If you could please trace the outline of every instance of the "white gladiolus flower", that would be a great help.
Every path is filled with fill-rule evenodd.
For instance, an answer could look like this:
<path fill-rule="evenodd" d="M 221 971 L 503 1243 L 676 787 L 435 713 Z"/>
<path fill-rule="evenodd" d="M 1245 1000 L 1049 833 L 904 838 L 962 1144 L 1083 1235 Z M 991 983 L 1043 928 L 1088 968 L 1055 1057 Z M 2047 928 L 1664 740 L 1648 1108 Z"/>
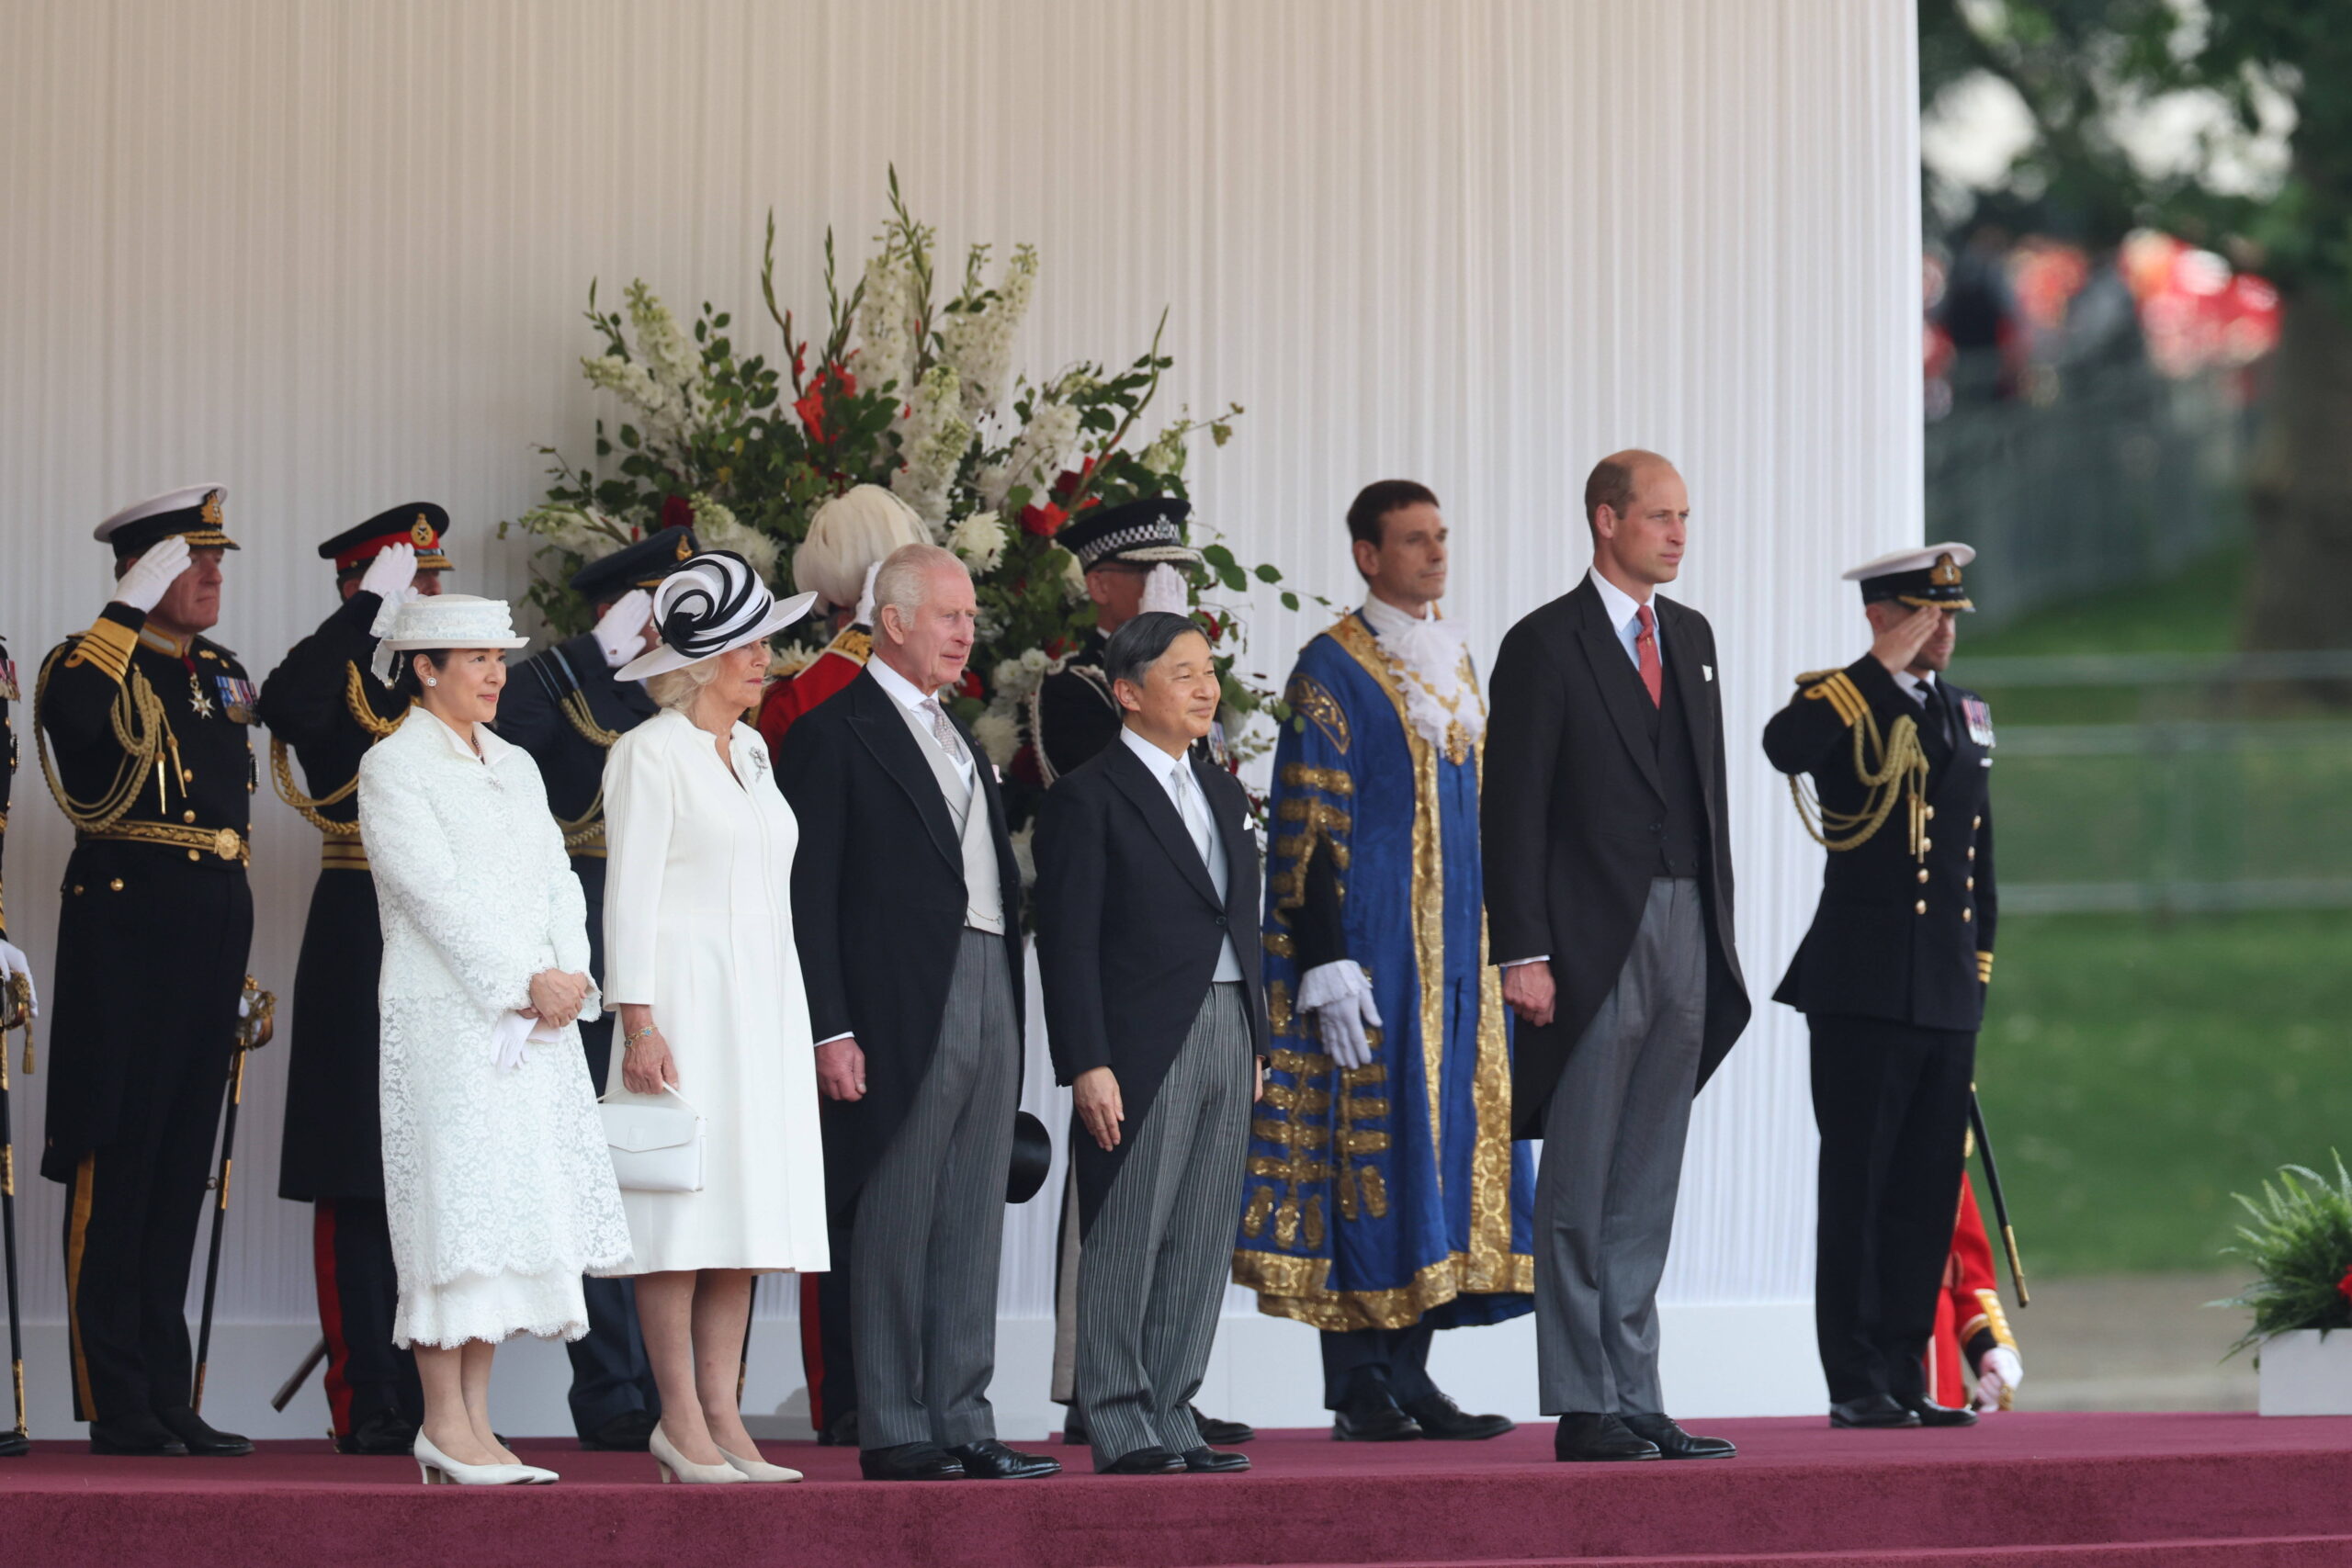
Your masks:
<path fill-rule="evenodd" d="M 1019 746 L 1019 729 L 1013 716 L 992 707 L 972 722 L 971 730 L 974 739 L 996 766 L 1001 768 L 1012 762 Z"/>
<path fill-rule="evenodd" d="M 943 358 L 956 368 L 962 381 L 962 406 L 967 417 L 977 421 L 994 410 L 1001 398 L 1010 373 L 1012 341 L 1030 301 L 1038 265 L 1034 246 L 1018 246 L 996 289 L 996 297 L 979 310 L 952 313 L 941 332 Z"/>
<path fill-rule="evenodd" d="M 975 432 L 960 412 L 960 390 L 956 371 L 944 364 L 933 367 L 916 389 L 904 425 L 903 467 L 891 476 L 889 489 L 925 522 L 936 527 L 945 521 L 948 510 L 948 491 Z"/>
<path fill-rule="evenodd" d="M 1035 499 L 1042 498 L 1077 448 L 1080 436 L 1080 410 L 1067 403 L 1046 400 L 1035 407 L 1030 422 L 1014 443 L 992 495 L 989 489 L 996 475 L 983 476 L 982 497 L 991 508 L 1001 506 L 1006 494 L 1015 485 L 1029 485 Z"/>
<path fill-rule="evenodd" d="M 1007 542 L 1005 530 L 997 513 L 985 510 L 966 518 L 955 525 L 948 542 L 949 547 L 977 573 L 984 573 L 994 569 L 1001 558 Z"/>
<path fill-rule="evenodd" d="M 616 520 L 600 513 L 564 506 L 541 506 L 526 513 L 515 525 L 561 548 L 577 552 L 588 559 L 597 559 L 619 548 L 628 537 L 628 530 Z"/>
<path fill-rule="evenodd" d="M 1182 423 L 1167 427 L 1138 457 L 1138 463 L 1146 469 L 1163 478 L 1171 478 L 1181 474 L 1186 457 Z"/>
<path fill-rule="evenodd" d="M 1020 657 L 1020 661 L 1025 671 L 1041 678 L 1047 669 L 1049 662 L 1048 657 L 1042 649 L 1032 648 L 1023 651 Z"/>
<path fill-rule="evenodd" d="M 728 508 L 705 495 L 696 494 L 690 497 L 696 536 L 705 549 L 727 549 L 741 556 L 763 581 L 772 581 L 778 558 L 777 545 L 768 535 L 741 523 Z"/>
<path fill-rule="evenodd" d="M 878 391 L 887 383 L 894 383 L 901 400 L 909 396 L 916 350 L 912 275 L 903 255 L 888 250 L 867 262 L 856 324 L 859 342 L 858 375 L 863 388 Z"/>

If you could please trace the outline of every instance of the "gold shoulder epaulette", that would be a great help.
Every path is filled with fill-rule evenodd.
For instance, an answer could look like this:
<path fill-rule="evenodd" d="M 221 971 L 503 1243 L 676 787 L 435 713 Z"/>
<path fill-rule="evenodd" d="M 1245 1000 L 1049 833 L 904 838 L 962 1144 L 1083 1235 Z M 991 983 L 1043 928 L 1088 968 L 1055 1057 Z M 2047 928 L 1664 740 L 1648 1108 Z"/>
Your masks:
<path fill-rule="evenodd" d="M 1800 686 L 1813 685 L 1842 671 L 1837 668 L 1801 672 L 1795 678 L 1795 683 Z"/>
<path fill-rule="evenodd" d="M 118 682 L 123 680 L 138 644 L 138 633 L 112 619 L 102 616 L 85 631 L 67 639 L 62 647 L 65 652 L 64 665 L 68 670 L 86 663 L 94 665 Z"/>
<path fill-rule="evenodd" d="M 832 639 L 824 651 L 843 657 L 861 666 L 868 663 L 872 649 L 872 636 L 869 632 L 854 625 L 845 628 Z"/>

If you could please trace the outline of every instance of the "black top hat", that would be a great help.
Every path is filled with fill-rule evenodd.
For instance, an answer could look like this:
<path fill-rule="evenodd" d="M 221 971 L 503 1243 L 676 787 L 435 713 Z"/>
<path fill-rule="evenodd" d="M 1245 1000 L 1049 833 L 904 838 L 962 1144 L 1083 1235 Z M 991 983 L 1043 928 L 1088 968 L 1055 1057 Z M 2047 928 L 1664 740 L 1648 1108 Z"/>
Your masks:
<path fill-rule="evenodd" d="M 585 565 L 571 578 L 569 586 L 592 604 L 620 596 L 634 587 L 650 589 L 702 549 L 691 526 L 659 529 L 646 537 Z"/>
<path fill-rule="evenodd" d="M 319 557 L 334 562 L 338 578 L 362 570 L 383 550 L 396 545 L 411 545 L 416 551 L 416 568 L 421 570 L 446 570 L 453 565 L 444 552 L 443 538 L 448 527 L 448 515 L 442 506 L 429 502 L 411 502 L 395 505 L 318 546 Z"/>

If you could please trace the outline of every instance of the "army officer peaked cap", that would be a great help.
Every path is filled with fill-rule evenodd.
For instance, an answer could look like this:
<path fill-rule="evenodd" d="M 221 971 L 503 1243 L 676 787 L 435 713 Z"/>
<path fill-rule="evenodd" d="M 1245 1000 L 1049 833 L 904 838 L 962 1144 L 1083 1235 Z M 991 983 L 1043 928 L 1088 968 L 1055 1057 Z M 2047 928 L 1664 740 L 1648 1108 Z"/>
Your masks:
<path fill-rule="evenodd" d="M 410 545 L 416 550 L 416 568 L 421 570 L 447 570 L 453 565 L 445 553 L 443 540 L 448 526 L 448 515 L 442 506 L 426 501 L 400 503 L 327 540 L 317 547 L 321 558 L 334 562 L 338 577 L 363 569 L 385 549 L 397 545 Z"/>
<path fill-rule="evenodd" d="M 98 525 L 92 535 L 96 541 L 110 545 L 119 558 L 140 555 L 167 536 L 184 536 L 191 548 L 240 548 L 223 530 L 221 518 L 226 488 L 219 484 L 201 484 L 171 491 L 120 509 Z"/>

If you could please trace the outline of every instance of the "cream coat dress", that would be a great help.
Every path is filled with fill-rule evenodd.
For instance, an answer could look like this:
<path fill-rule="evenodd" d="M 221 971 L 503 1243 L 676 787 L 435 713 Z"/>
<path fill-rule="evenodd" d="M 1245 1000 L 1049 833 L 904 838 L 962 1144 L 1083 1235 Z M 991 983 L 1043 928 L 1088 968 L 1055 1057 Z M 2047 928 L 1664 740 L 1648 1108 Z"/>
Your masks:
<path fill-rule="evenodd" d="M 386 1205 L 399 1286 L 393 1342 L 447 1347 L 472 1340 L 498 1341 L 518 1332 L 577 1339 L 588 1330 L 581 1275 L 625 1266 L 629 1238 L 576 1025 L 548 1043 L 527 1045 L 519 1066 L 500 1067 L 493 1037 L 502 1018 L 529 1007 L 529 980 L 546 969 L 589 973 L 584 902 L 531 756 L 478 725 L 479 756 L 458 732 L 420 706 L 365 757 L 358 773 L 358 818 L 374 875 L 381 921 L 379 1086 Z M 596 1017 L 593 988 L 582 1016 Z"/>
<path fill-rule="evenodd" d="M 710 735 L 677 711 L 664 711 L 625 734 L 609 750 L 604 779 L 607 845 L 605 1004 L 650 1003 L 677 1067 L 677 1092 L 706 1119 L 705 1188 L 694 1193 L 624 1191 L 635 1273 L 716 1269 L 825 1270 L 829 1258 L 813 1046 L 792 926 L 790 875 L 798 833 L 758 732 L 738 722 L 729 736 L 732 772 Z M 647 1101 L 624 1088 L 617 1036 L 607 1101 Z"/>

